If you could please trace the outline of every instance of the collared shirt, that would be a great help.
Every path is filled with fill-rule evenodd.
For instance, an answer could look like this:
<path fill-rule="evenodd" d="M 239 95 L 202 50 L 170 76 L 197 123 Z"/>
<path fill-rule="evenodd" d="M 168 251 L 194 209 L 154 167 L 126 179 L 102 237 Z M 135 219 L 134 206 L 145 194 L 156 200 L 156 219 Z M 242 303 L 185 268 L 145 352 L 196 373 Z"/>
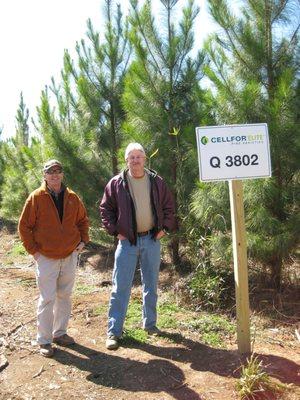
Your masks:
<path fill-rule="evenodd" d="M 60 190 L 58 193 L 54 191 L 47 185 L 47 189 L 49 192 L 53 200 L 58 212 L 61 223 L 62 221 L 63 217 L 64 201 L 64 197 L 65 187 L 66 186 L 62 185 Z"/>

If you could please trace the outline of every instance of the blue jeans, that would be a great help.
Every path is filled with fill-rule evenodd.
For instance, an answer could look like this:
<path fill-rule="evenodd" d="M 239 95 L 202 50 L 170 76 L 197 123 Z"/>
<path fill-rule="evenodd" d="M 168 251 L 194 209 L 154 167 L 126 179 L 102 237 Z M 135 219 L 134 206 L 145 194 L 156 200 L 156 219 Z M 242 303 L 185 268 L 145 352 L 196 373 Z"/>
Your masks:
<path fill-rule="evenodd" d="M 156 325 L 157 315 L 156 309 L 157 301 L 157 289 L 160 261 L 160 241 L 151 239 L 151 233 L 146 236 L 138 237 L 136 246 L 130 244 L 127 239 L 119 241 L 115 254 L 115 260 L 113 274 L 112 290 L 110 301 L 108 319 L 108 335 L 114 335 L 118 337 L 122 335 L 123 326 L 129 301 L 131 289 L 138 258 L 140 256 L 141 270 L 141 276 L 143 292 L 143 328 L 151 328 Z"/>

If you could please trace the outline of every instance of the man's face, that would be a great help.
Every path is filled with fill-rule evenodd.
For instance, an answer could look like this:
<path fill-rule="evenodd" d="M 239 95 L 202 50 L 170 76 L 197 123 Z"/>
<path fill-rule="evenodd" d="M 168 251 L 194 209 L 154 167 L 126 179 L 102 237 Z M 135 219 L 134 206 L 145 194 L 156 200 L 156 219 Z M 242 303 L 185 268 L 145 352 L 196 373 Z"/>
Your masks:
<path fill-rule="evenodd" d="M 126 161 L 128 167 L 130 171 L 133 175 L 140 175 L 144 173 L 145 158 L 145 154 L 142 151 L 138 150 L 131 150 Z"/>
<path fill-rule="evenodd" d="M 63 172 L 61 167 L 56 165 L 52 167 L 48 170 L 48 171 L 44 173 L 44 178 L 50 188 L 60 188 L 63 178 Z"/>

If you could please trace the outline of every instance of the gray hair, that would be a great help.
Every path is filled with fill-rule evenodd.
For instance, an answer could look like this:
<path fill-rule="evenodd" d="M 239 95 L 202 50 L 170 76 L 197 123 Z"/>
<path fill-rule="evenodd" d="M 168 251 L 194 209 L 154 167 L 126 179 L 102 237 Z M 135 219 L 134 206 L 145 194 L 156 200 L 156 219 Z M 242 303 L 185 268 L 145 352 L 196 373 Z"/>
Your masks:
<path fill-rule="evenodd" d="M 134 143 L 129 143 L 127 147 L 126 146 L 125 155 L 125 160 L 127 160 L 129 153 L 134 150 L 138 150 L 145 154 L 145 153 L 144 149 L 142 145 L 136 142 L 132 142 Z"/>

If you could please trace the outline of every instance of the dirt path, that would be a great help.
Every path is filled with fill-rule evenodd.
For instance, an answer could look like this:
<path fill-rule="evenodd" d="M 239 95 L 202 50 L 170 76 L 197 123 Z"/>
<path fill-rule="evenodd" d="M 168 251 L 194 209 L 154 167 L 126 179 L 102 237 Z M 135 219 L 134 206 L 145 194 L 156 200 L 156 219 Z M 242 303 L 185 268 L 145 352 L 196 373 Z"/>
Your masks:
<path fill-rule="evenodd" d="M 2 264 L 7 252 L 2 240 L 2 256 L 0 252 L 0 353 L 9 363 L 0 373 L 0 400 L 33 399 L 105 399 L 130 400 L 134 399 L 157 400 L 175 399 L 180 400 L 226 400 L 237 399 L 235 388 L 241 362 L 234 343 L 225 343 L 223 348 L 214 348 L 200 343 L 196 335 L 189 332 L 166 332 L 165 337 L 150 339 L 145 343 L 137 342 L 121 347 L 116 351 L 105 350 L 106 322 L 106 312 L 110 289 L 107 283 L 110 277 L 110 270 L 94 270 L 93 265 L 97 256 L 91 256 L 77 272 L 77 290 L 74 294 L 73 303 L 73 312 L 69 332 L 76 338 L 77 344 L 69 348 L 57 347 L 54 357 L 50 359 L 42 358 L 34 341 L 35 335 L 35 316 L 38 293 L 35 283 L 34 270 L 30 257 L 25 257 L 9 264 Z M 280 399 L 296 400 L 300 383 L 299 366 L 299 345 L 290 335 L 286 342 L 261 340 L 255 346 L 256 353 L 260 354 L 269 373 L 281 382 L 294 384 L 294 388 Z M 95 288 L 92 293 L 84 293 L 85 284 Z M 139 288 L 135 288 L 133 294 L 139 296 Z M 101 313 L 94 313 L 100 307 Z"/>

